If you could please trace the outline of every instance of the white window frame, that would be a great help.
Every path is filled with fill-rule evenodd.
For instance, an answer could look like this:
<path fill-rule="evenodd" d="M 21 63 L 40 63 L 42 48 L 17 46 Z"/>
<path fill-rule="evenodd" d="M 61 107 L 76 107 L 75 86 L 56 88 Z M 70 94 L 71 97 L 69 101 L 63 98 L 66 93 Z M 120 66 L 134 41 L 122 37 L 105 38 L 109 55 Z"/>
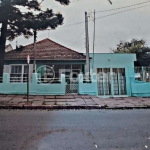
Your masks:
<path fill-rule="evenodd" d="M 28 65 L 26 64 L 11 64 L 9 68 L 9 74 L 11 74 L 12 65 L 13 66 L 21 66 L 22 67 L 21 74 L 21 83 L 23 83 L 23 77 L 24 71 L 24 67 Z M 30 72 L 30 65 L 29 67 L 29 74 Z"/>

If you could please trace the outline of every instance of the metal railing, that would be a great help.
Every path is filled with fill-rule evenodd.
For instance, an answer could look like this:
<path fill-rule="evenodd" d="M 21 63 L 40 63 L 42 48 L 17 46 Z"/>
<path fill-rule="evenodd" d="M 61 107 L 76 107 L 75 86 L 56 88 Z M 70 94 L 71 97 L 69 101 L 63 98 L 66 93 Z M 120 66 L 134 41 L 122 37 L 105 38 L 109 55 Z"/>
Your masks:
<path fill-rule="evenodd" d="M 39 83 L 46 84 L 57 84 L 61 83 L 61 78 L 42 78 L 38 77 L 38 83 L 41 84 Z"/>
<path fill-rule="evenodd" d="M 26 83 L 27 81 L 27 74 L 23 74 L 17 73 L 18 74 L 14 73 L 11 73 L 10 76 L 10 83 Z M 29 82 L 31 82 L 31 80 L 32 74 L 29 74 Z"/>
<path fill-rule="evenodd" d="M 134 68 L 135 74 L 135 79 L 139 81 L 141 81 L 150 82 L 150 67 L 136 67 Z"/>

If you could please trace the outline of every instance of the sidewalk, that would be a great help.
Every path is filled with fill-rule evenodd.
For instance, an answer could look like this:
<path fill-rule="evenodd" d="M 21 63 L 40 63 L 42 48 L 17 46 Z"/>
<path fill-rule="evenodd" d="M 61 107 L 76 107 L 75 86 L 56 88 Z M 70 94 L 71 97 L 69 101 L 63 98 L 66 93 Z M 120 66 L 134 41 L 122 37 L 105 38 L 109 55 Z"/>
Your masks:
<path fill-rule="evenodd" d="M 25 95 L 0 95 L 0 109 L 132 109 L 137 108 L 135 109 L 142 108 L 150 108 L 150 98 L 129 97 L 123 98 L 99 98 L 95 96 L 76 95 L 56 96 L 29 96 L 29 101 L 27 104 L 27 100 Z"/>

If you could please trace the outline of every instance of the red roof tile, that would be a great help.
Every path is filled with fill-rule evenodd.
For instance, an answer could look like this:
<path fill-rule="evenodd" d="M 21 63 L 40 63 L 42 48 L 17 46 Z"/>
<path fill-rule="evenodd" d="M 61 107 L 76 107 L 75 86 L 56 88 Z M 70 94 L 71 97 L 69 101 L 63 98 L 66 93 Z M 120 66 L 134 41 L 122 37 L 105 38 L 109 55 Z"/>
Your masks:
<path fill-rule="evenodd" d="M 87 58 L 81 53 L 79 53 L 70 49 L 55 42 L 49 39 L 45 39 L 36 43 L 36 59 L 39 60 L 84 60 Z M 19 60 L 26 60 L 27 55 L 30 55 L 30 57 L 32 60 L 34 55 L 33 44 L 28 44 L 30 45 L 25 46 L 22 51 L 18 51 L 14 50 L 11 51 L 6 53 L 5 56 L 5 60 Z"/>

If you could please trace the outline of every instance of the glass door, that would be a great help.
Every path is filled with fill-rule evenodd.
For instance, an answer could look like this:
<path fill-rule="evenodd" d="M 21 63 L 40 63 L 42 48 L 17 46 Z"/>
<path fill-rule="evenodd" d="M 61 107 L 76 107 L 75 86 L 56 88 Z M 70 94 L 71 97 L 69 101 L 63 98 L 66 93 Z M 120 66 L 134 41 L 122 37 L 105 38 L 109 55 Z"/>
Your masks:
<path fill-rule="evenodd" d="M 99 68 L 97 69 L 98 91 L 98 95 L 103 96 L 112 96 L 125 95 L 127 94 L 126 87 L 126 83 L 125 68 Z"/>
<path fill-rule="evenodd" d="M 116 95 L 126 95 L 127 94 L 126 89 L 126 81 L 125 72 L 125 68 L 113 68 L 112 70 L 113 74 L 112 72 L 113 76 L 113 94 Z"/>
<path fill-rule="evenodd" d="M 111 95 L 111 87 L 110 72 L 110 68 L 99 68 L 97 71 L 98 75 L 98 79 L 97 77 L 98 83 L 98 94 L 101 95 Z"/>

